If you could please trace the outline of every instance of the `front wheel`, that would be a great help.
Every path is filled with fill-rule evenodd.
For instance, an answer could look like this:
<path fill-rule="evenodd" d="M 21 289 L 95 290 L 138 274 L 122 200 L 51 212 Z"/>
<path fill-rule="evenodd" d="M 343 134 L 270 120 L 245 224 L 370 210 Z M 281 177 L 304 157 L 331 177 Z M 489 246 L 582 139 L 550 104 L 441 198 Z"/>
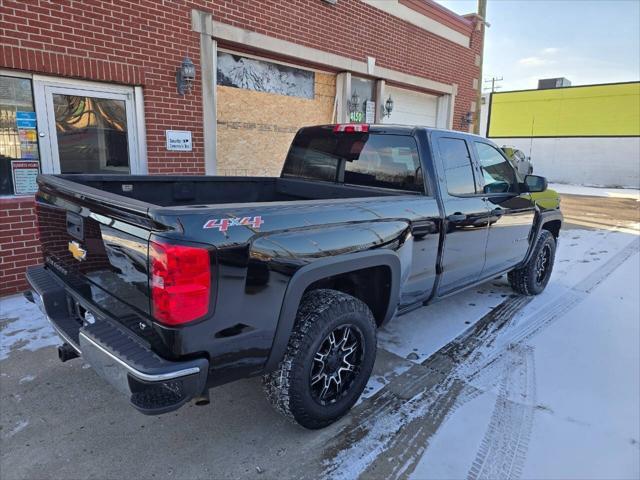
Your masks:
<path fill-rule="evenodd" d="M 309 292 L 303 298 L 296 318 L 296 322 L 284 357 L 275 371 L 264 376 L 263 383 L 267 397 L 277 410 L 306 428 L 313 429 L 323 428 L 339 419 L 354 405 L 364 389 L 371 373 L 376 355 L 376 325 L 370 309 L 360 300 L 336 290 L 322 289 Z"/>
<path fill-rule="evenodd" d="M 556 248 L 556 241 L 552 233 L 546 230 L 542 230 L 537 240 L 531 257 L 527 263 L 521 267 L 508 273 L 508 279 L 512 288 L 517 292 L 526 295 L 536 295 L 542 292 L 545 288 L 550 278 L 554 263 Z"/>

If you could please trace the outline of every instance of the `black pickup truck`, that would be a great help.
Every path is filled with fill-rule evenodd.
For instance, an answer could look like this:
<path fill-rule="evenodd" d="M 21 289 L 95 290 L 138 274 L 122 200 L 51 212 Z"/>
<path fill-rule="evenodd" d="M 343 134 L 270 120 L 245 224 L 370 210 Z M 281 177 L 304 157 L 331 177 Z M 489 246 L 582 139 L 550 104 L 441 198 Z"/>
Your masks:
<path fill-rule="evenodd" d="M 64 341 L 58 352 L 63 361 L 81 355 L 98 373 L 128 396 L 131 404 L 146 415 L 171 411 L 191 400 L 207 404 L 209 388 L 238 379 L 262 374 L 267 395 L 277 409 L 306 428 L 321 428 L 341 417 L 353 406 L 368 381 L 376 353 L 376 330 L 395 316 L 505 273 L 516 292 L 527 295 L 539 294 L 549 281 L 562 220 L 558 202 L 550 208 L 536 204 L 535 193 L 546 190 L 546 179 L 534 175 L 519 178 L 501 150 L 485 138 L 458 132 L 390 125 L 332 125 L 303 128 L 295 136 L 280 177 L 113 176 L 105 175 L 39 175 L 36 208 L 45 263 L 27 271 L 33 297 Z"/>

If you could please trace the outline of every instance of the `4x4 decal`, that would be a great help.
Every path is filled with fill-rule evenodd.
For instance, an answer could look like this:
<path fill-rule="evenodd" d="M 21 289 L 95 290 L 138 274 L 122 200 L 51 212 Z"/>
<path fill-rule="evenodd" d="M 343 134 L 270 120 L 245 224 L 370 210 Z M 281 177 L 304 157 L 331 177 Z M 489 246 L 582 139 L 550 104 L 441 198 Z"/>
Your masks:
<path fill-rule="evenodd" d="M 250 226 L 258 230 L 264 222 L 260 216 L 255 216 L 253 217 L 239 217 L 207 220 L 203 227 L 205 229 L 215 228 L 222 232 L 226 232 L 230 226 Z"/>

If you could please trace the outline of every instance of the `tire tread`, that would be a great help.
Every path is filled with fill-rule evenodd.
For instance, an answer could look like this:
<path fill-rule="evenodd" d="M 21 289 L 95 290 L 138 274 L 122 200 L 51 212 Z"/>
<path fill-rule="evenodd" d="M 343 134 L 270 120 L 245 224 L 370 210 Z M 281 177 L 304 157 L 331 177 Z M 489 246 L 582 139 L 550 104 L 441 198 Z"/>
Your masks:
<path fill-rule="evenodd" d="M 301 392 L 292 387 L 292 379 L 301 374 L 305 364 L 296 360 L 301 353 L 309 350 L 314 340 L 319 334 L 323 326 L 323 322 L 342 315 L 357 312 L 367 317 L 375 336 L 376 325 L 372 313 L 366 304 L 360 300 L 342 292 L 329 289 L 318 289 L 305 294 L 298 310 L 294 327 L 284 356 L 277 369 L 263 376 L 263 386 L 267 398 L 274 407 L 289 420 L 299 423 L 308 428 L 321 428 L 333 422 L 339 417 L 328 420 L 320 420 L 311 416 L 301 408 L 297 407 L 303 403 Z"/>
<path fill-rule="evenodd" d="M 513 270 L 508 273 L 508 280 L 512 289 L 521 294 L 529 296 L 535 295 L 539 293 L 534 291 L 533 278 L 533 271 L 538 253 L 549 240 L 553 241 L 553 252 L 551 260 L 553 262 L 555 255 L 555 239 L 550 231 L 546 230 L 542 230 L 537 238 L 533 253 L 528 262 L 521 267 Z M 549 270 L 549 275 L 552 273 Z"/>

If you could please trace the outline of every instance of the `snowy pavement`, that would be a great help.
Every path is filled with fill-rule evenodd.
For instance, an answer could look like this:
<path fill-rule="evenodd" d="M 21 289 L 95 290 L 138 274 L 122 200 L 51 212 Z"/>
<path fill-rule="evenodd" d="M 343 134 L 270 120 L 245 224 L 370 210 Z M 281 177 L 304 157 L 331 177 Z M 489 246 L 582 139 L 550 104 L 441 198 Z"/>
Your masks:
<path fill-rule="evenodd" d="M 322 431 L 310 432 L 289 423 L 274 412 L 262 396 L 258 379 L 245 380 L 214 389 L 209 407 L 188 406 L 170 415 L 146 418 L 127 406 L 126 402 L 79 359 L 61 364 L 52 346 L 58 341 L 36 308 L 17 296 L 0 300 L 0 470 L 2 479 L 47 477 L 144 478 L 403 478 L 426 479 L 463 478 L 612 478 L 639 478 L 640 470 L 640 237 L 634 227 L 604 216 L 595 222 L 600 227 L 567 225 L 562 234 L 552 279 L 544 293 L 534 298 L 514 295 L 504 277 L 395 319 L 379 333 L 379 359 L 364 396 L 348 417 Z M 620 208 L 615 199 L 602 199 Z"/>

